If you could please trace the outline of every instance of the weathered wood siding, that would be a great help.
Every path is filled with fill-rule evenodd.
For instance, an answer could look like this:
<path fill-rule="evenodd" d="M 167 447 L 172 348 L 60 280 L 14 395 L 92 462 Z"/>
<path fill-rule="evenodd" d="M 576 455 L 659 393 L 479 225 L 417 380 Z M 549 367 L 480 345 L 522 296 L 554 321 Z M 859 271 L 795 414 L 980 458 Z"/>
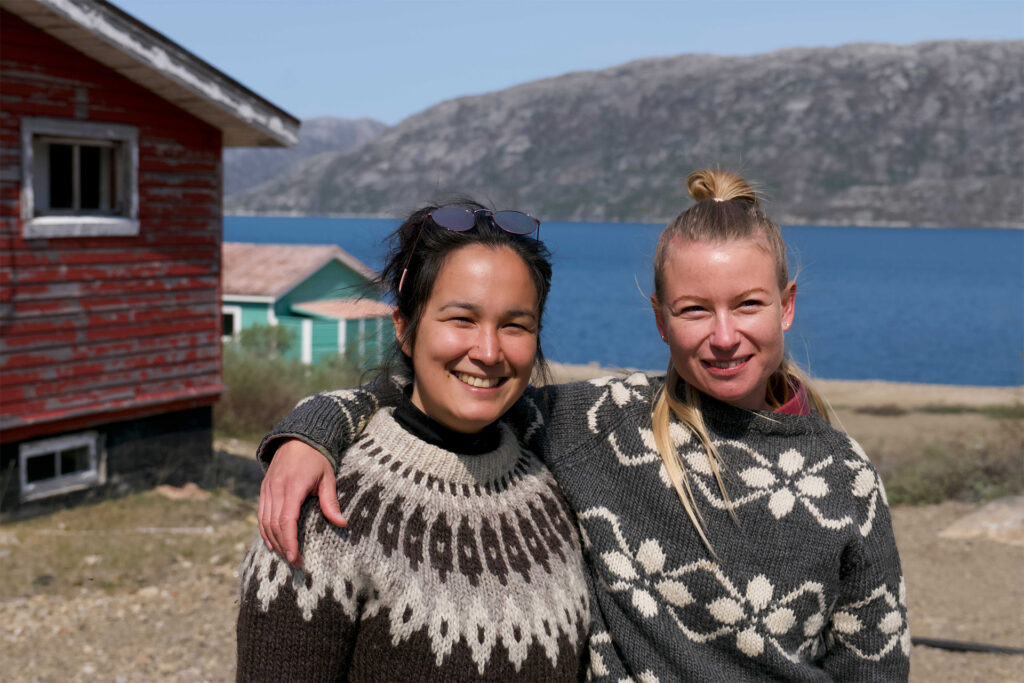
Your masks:
<path fill-rule="evenodd" d="M 0 272 L 0 425 L 5 439 L 24 438 L 111 420 L 211 404 L 221 390 L 220 373 L 221 132 L 9 13 L 0 11 Z M 137 126 L 139 142 L 139 235 L 135 237 L 100 237 L 24 239 L 19 200 L 22 175 L 20 125 L 22 116 L 43 116 Z"/>

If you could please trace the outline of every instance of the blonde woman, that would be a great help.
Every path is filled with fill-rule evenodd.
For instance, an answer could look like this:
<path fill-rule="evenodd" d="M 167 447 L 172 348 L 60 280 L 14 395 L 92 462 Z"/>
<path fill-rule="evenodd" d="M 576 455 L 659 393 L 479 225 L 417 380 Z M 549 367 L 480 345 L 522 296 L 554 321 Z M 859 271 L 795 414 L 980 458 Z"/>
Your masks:
<path fill-rule="evenodd" d="M 672 357 L 664 379 L 640 374 L 530 390 L 505 416 L 528 446 L 545 458 L 577 517 L 596 594 L 590 637 L 590 673 L 595 679 L 661 681 L 825 680 L 900 681 L 908 677 L 910 639 L 906 621 L 905 592 L 882 482 L 858 443 L 830 425 L 827 406 L 785 355 L 784 335 L 795 315 L 796 282 L 790 281 L 781 232 L 763 212 L 749 184 L 737 175 L 713 169 L 692 173 L 686 184 L 696 203 L 665 228 L 657 247 L 652 304 L 659 332 Z M 298 561 L 291 519 L 300 499 L 315 487 L 330 491 L 334 473 L 320 453 L 337 454 L 358 434 L 361 406 L 377 400 L 374 389 L 365 389 L 309 400 L 285 419 L 261 445 L 261 457 L 272 462 L 262 489 L 260 522 L 265 541 Z"/>

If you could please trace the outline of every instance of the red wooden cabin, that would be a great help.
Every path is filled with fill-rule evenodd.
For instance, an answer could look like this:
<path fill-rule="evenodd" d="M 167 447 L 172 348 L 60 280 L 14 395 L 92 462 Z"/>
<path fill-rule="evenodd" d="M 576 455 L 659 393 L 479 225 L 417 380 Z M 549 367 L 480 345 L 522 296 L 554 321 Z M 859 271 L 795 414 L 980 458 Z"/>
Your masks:
<path fill-rule="evenodd" d="M 222 231 L 222 147 L 227 146 L 288 146 L 296 142 L 299 121 L 127 14 L 102 0 L 0 0 L 0 411 L 0 510 L 65 502 L 98 492 L 195 477 L 212 453 L 212 406 L 221 392 L 220 267 Z"/>

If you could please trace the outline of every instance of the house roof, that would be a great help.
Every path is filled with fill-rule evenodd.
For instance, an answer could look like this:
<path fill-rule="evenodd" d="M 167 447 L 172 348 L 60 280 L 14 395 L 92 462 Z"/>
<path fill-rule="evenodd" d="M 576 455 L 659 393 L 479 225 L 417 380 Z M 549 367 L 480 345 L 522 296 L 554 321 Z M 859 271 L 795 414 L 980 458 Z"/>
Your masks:
<path fill-rule="evenodd" d="M 297 141 L 300 121 L 135 18 L 103 0 L 0 0 L 0 6 L 92 58 L 222 131 L 223 145 L 229 147 L 262 146 L 293 146 Z"/>
<path fill-rule="evenodd" d="M 330 318 L 350 320 L 369 318 L 390 317 L 393 311 L 393 306 L 383 302 L 369 299 L 349 299 L 339 299 L 319 300 L 293 304 L 291 309 L 304 313 Z"/>
<path fill-rule="evenodd" d="M 222 295 L 265 296 L 279 299 L 332 260 L 336 260 L 369 280 L 374 279 L 377 274 L 353 256 L 336 245 L 257 244 L 225 241 L 222 246 L 223 281 Z"/>

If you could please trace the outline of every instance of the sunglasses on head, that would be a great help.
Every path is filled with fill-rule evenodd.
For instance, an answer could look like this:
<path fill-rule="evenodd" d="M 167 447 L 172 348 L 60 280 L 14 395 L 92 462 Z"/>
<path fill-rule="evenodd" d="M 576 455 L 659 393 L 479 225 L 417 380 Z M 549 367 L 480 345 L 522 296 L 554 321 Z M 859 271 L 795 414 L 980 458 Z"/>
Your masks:
<path fill-rule="evenodd" d="M 456 232 L 465 232 L 474 228 L 480 215 L 489 218 L 494 225 L 507 233 L 524 236 L 537 232 L 536 238 L 539 239 L 540 221 L 526 213 L 512 210 L 494 211 L 483 209 L 474 210 L 457 207 L 446 207 L 432 210 L 427 215 L 433 223 L 439 227 Z M 422 229 L 422 224 L 411 249 L 398 286 L 398 293 L 400 293 Z"/>

